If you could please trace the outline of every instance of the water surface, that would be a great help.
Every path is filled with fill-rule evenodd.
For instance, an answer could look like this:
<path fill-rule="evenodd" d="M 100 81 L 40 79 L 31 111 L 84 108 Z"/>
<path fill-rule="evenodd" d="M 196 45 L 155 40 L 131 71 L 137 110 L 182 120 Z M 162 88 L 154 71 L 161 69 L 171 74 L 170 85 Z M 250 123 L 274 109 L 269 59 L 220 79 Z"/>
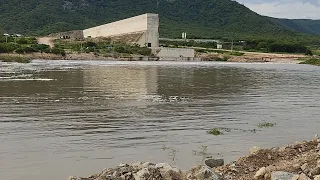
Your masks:
<path fill-rule="evenodd" d="M 202 162 L 203 154 L 231 161 L 247 154 L 249 148 L 255 145 L 263 147 L 272 147 L 303 140 L 307 140 L 319 133 L 320 107 L 320 67 L 306 65 L 266 64 L 211 63 L 199 62 L 188 63 L 176 62 L 119 62 L 97 61 L 46 61 L 36 60 L 29 64 L 0 63 L 0 179 L 13 180 L 25 179 L 40 180 L 65 180 L 71 175 L 84 176 L 96 173 L 107 167 L 113 167 L 122 162 L 142 161 L 159 162 L 168 162 L 185 169 Z M 214 127 L 230 129 L 221 136 L 211 136 L 205 132 Z M 277 123 L 275 127 L 260 130 L 256 125 L 262 122 Z"/>

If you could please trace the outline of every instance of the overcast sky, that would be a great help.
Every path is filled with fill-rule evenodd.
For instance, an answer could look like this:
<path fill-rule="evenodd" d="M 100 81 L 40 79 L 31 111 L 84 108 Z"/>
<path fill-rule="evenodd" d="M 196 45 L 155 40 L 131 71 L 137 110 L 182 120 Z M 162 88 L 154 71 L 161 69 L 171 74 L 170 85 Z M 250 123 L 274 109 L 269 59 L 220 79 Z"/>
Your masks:
<path fill-rule="evenodd" d="M 320 19 L 320 0 L 235 0 L 237 1 L 242 4 L 243 4 L 252 10 L 258 13 L 259 14 L 268 16 L 281 18 L 298 19 Z"/>

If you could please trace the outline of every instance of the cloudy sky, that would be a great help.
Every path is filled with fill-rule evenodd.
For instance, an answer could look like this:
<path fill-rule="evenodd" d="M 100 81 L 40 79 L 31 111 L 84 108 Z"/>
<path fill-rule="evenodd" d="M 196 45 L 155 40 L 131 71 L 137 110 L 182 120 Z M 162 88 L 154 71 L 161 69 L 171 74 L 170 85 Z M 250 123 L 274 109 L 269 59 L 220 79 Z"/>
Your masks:
<path fill-rule="evenodd" d="M 237 1 L 242 4 L 243 4 L 252 10 L 262 15 L 281 18 L 300 19 L 320 19 L 320 0 L 235 0 Z"/>

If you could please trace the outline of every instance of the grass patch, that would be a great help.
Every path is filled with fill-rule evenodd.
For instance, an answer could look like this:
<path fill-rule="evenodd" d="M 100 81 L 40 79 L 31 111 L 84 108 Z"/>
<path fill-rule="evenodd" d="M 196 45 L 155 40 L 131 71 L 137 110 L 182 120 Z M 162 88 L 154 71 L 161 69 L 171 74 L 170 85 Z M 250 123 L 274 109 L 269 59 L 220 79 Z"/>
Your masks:
<path fill-rule="evenodd" d="M 0 55 L 0 61 L 7 62 L 11 62 L 26 63 L 30 63 L 31 60 L 29 58 L 25 57 L 16 56 Z"/>
<path fill-rule="evenodd" d="M 268 128 L 273 127 L 277 124 L 276 123 L 264 122 L 263 123 L 259 123 L 258 126 L 260 128 Z"/>
<path fill-rule="evenodd" d="M 308 59 L 298 64 L 308 64 L 313 65 L 320 66 L 320 59 L 318 58 L 312 58 Z"/>
<path fill-rule="evenodd" d="M 215 129 L 208 130 L 207 133 L 215 136 L 223 135 L 223 132 L 218 128 L 213 128 Z"/>

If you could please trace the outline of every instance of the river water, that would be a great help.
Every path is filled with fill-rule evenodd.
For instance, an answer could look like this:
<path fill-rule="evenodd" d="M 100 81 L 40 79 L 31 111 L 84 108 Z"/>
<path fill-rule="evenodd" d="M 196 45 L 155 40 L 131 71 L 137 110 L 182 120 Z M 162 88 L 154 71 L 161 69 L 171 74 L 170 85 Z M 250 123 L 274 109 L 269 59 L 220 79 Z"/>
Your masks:
<path fill-rule="evenodd" d="M 250 147 L 257 146 L 268 148 L 304 140 L 312 139 L 314 135 L 320 133 L 320 68 L 315 66 L 288 64 L 257 64 L 190 62 L 131 62 L 97 61 L 48 61 L 36 60 L 29 64 L 0 63 L 0 179 L 13 180 L 27 179 L 38 180 L 66 180 L 70 175 L 85 176 L 100 172 L 103 168 L 115 166 L 123 162 L 141 161 L 158 162 L 167 162 L 186 169 L 200 163 L 205 155 L 216 158 L 223 158 L 229 162 L 247 154 Z M 227 128 L 221 136 L 208 135 L 206 131 L 213 128 Z M 277 123 L 273 128 L 260 129 L 256 126 L 263 122 Z"/>

